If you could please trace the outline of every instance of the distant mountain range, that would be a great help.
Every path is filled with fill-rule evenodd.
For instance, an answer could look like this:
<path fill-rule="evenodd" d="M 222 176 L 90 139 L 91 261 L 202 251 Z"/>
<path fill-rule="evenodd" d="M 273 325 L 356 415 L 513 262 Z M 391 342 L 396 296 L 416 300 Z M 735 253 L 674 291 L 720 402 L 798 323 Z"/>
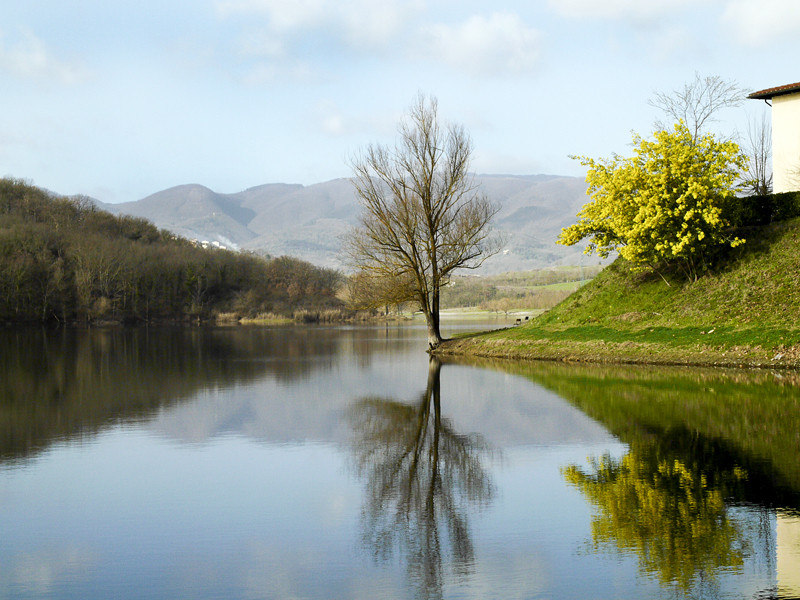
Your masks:
<path fill-rule="evenodd" d="M 267 253 L 274 256 L 287 255 L 298 257 L 317 265 L 338 268 L 344 267 L 339 252 L 341 235 L 356 222 L 359 206 L 351 182 L 346 178 L 313 185 L 267 184 L 231 194 L 221 194 L 196 184 L 178 186 L 159 192 L 137 201 L 118 204 L 98 203 L 100 207 L 113 213 L 144 217 L 159 227 L 191 239 L 218 243 L 232 249 L 244 249 Z M 586 201 L 586 185 L 582 178 L 545 175 L 523 176 L 499 175 L 477 175 L 476 181 L 489 198 L 502 205 L 493 226 L 505 235 L 507 241 L 502 252 L 485 262 L 482 273 L 517 271 L 558 265 L 596 263 L 598 258 L 582 255 L 583 246 L 567 247 L 556 245 L 555 241 L 562 228 L 575 222 L 577 213 Z"/>

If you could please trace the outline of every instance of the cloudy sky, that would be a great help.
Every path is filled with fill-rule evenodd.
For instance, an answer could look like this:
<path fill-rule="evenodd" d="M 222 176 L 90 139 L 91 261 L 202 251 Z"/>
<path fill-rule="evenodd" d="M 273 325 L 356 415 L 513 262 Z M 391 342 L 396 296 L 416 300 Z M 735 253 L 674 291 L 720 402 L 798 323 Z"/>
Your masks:
<path fill-rule="evenodd" d="M 484 173 L 582 175 L 581 167 L 569 155 L 605 156 L 629 153 L 630 131 L 648 134 L 659 115 L 648 103 L 654 92 L 676 90 L 699 74 L 719 76 L 754 90 L 800 81 L 800 0 L 792 0 L 398 0 L 8 0 L 0 3 L 0 175 L 21 178 L 63 194 L 87 194 L 108 202 L 130 201 L 178 184 L 200 183 L 220 192 L 234 192 L 267 182 L 314 183 L 351 175 L 347 159 L 369 142 L 392 143 L 398 121 L 419 91 L 438 98 L 441 118 L 465 125 L 474 141 L 473 171 Z M 745 130 L 748 118 L 769 110 L 763 102 L 752 100 L 723 114 L 716 126 L 725 133 Z"/>

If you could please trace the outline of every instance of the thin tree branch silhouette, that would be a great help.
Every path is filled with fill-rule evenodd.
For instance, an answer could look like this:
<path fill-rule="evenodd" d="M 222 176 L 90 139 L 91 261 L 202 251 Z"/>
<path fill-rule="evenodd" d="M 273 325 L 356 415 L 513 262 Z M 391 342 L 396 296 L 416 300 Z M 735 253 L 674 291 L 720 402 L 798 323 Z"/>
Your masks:
<path fill-rule="evenodd" d="M 409 404 L 393 399 L 374 397 L 363 398 L 354 404 L 350 416 L 354 435 L 353 454 L 357 474 L 365 480 L 365 493 L 362 511 L 362 542 L 376 560 L 388 560 L 398 551 L 406 561 L 409 575 L 416 584 L 421 598 L 442 598 L 447 564 L 452 563 L 452 574 L 458 577 L 471 574 L 475 563 L 475 550 L 470 531 L 468 514 L 487 505 L 493 500 L 495 489 L 484 463 L 496 453 L 479 434 L 459 434 L 441 412 L 441 362 L 431 356 L 425 392 L 416 404 Z"/>

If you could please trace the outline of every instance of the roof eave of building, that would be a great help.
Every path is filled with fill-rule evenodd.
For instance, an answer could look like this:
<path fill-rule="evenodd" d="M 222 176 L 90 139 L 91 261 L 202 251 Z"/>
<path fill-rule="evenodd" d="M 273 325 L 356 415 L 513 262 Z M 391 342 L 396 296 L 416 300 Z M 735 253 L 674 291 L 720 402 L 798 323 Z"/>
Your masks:
<path fill-rule="evenodd" d="M 770 88 L 752 93 L 748 95 L 748 98 L 753 99 L 769 99 L 778 96 L 796 93 L 800 93 L 800 82 L 791 84 Z"/>

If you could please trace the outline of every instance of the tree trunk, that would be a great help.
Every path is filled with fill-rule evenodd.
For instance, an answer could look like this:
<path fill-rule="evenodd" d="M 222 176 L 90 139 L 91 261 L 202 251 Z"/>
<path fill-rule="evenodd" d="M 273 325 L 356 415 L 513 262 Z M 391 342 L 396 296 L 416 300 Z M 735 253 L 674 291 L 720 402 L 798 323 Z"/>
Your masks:
<path fill-rule="evenodd" d="M 438 282 L 435 266 L 434 268 L 434 275 L 435 281 L 430 292 L 429 307 L 426 314 L 428 329 L 428 333 L 429 351 L 435 349 L 441 344 L 442 340 L 440 329 L 440 307 Z"/>
<path fill-rule="evenodd" d="M 439 315 L 438 311 L 432 311 L 426 314 L 428 330 L 428 336 L 429 350 L 433 350 L 441 344 L 442 340 L 439 323 Z"/>

